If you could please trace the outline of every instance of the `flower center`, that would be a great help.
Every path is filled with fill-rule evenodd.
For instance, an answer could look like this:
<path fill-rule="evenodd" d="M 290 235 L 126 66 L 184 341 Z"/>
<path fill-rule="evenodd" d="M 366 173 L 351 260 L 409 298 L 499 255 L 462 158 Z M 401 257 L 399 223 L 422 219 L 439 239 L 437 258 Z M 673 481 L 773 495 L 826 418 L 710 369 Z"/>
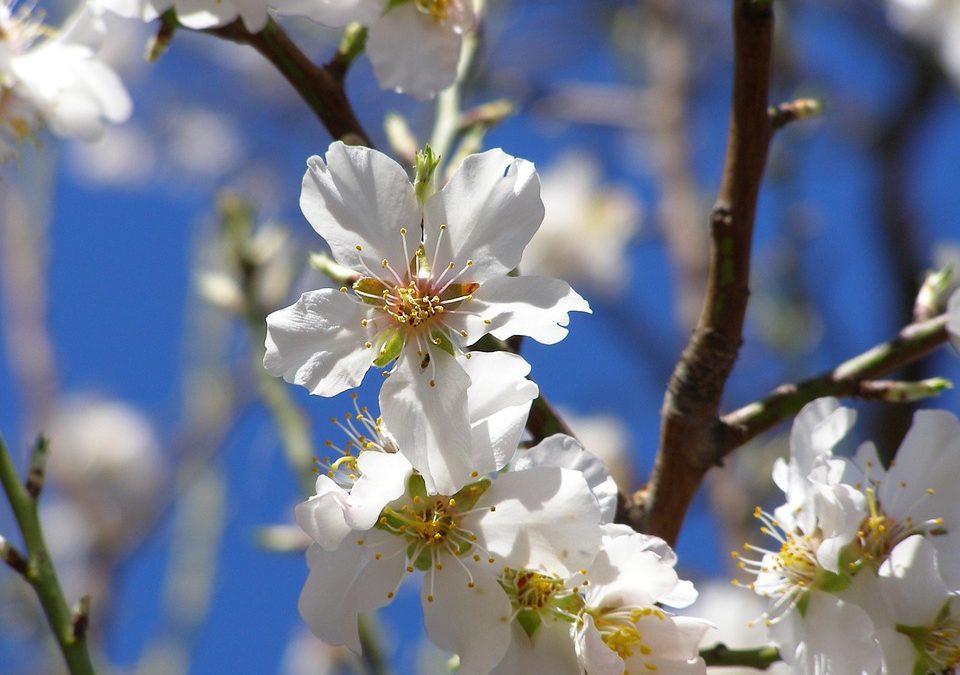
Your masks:
<path fill-rule="evenodd" d="M 923 651 L 930 669 L 935 672 L 954 672 L 953 669 L 960 664 L 960 626 L 948 619 L 947 621 L 928 633 L 923 642 Z"/>
<path fill-rule="evenodd" d="M 625 661 L 637 654 L 647 658 L 653 654 L 653 648 L 644 642 L 641 624 L 652 620 L 663 621 L 667 618 L 665 613 L 657 607 L 622 607 L 614 609 L 584 610 L 590 613 L 605 645 L 615 652 Z M 654 663 L 643 663 L 648 670 L 657 670 Z"/>
<path fill-rule="evenodd" d="M 410 281 L 407 286 L 397 286 L 392 294 L 384 294 L 384 309 L 389 314 L 399 323 L 415 327 L 419 326 L 444 310 L 440 296 L 422 292 L 416 281 Z"/>
<path fill-rule="evenodd" d="M 452 4 L 455 0 L 414 0 L 418 10 L 430 16 L 439 23 L 441 23 L 446 20 Z"/>
<path fill-rule="evenodd" d="M 379 528 L 407 539 L 407 555 L 411 563 L 407 572 L 412 572 L 414 568 L 423 570 L 442 569 L 441 557 L 445 552 L 459 558 L 477 547 L 477 535 L 462 526 L 462 519 L 471 512 L 477 500 L 490 485 L 490 481 L 485 479 L 466 486 L 454 496 L 427 496 L 422 477 L 416 474 L 410 477 L 407 497 L 385 507 L 378 522 Z M 474 551 L 474 560 L 479 561 L 484 557 Z"/>
<path fill-rule="evenodd" d="M 866 495 L 869 512 L 861 524 L 857 534 L 857 543 L 860 555 L 859 559 L 850 565 L 852 570 L 857 569 L 866 562 L 878 567 L 888 556 L 891 550 L 900 542 L 912 534 L 937 535 L 945 533 L 943 518 L 935 518 L 918 523 L 908 514 L 900 521 L 886 514 L 878 501 L 874 487 L 869 487 L 864 490 Z M 923 498 L 935 494 L 931 488 L 923 492 Z"/>

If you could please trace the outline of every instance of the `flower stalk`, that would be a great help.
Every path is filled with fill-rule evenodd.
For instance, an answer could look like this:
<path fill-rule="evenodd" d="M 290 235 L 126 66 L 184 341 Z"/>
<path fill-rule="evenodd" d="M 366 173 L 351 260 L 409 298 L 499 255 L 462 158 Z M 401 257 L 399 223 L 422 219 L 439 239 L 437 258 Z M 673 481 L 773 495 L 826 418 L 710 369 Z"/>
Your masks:
<path fill-rule="evenodd" d="M 89 600 L 81 601 L 79 616 L 84 620 L 77 622 L 66 601 L 44 538 L 39 517 L 38 499 L 42 486 L 47 449 L 47 440 L 41 436 L 34 446 L 31 454 L 30 471 L 26 483 L 21 483 L 18 473 L 4 441 L 0 437 L 0 480 L 22 535 L 27 552 L 26 557 L 4 540 L 2 548 L 4 561 L 22 576 L 35 591 L 71 675 L 96 675 L 87 645 L 85 628 L 89 620 Z"/>

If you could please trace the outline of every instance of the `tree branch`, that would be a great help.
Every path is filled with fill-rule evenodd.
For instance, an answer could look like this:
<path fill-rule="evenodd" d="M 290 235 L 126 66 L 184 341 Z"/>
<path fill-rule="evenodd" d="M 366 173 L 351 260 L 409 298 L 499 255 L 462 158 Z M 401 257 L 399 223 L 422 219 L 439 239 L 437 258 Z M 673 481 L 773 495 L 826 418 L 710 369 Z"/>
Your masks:
<path fill-rule="evenodd" d="M 733 98 L 724 171 L 719 195 L 710 219 L 711 249 L 706 295 L 697 327 L 676 367 L 664 398 L 659 449 L 649 484 L 629 501 L 623 515 L 634 528 L 654 534 L 674 544 L 685 514 L 710 464 L 703 462 L 704 448 L 712 445 L 710 433 L 716 419 L 723 390 L 738 353 L 749 294 L 750 255 L 756 203 L 772 131 L 768 113 L 768 91 L 773 29 L 773 10 L 768 2 L 734 0 L 732 4 L 734 39 L 734 71 Z"/>
<path fill-rule="evenodd" d="M 35 591 L 51 629 L 63 655 L 69 672 L 73 675 L 95 675 L 85 638 L 85 625 L 88 620 L 88 603 L 81 603 L 79 616 L 83 616 L 83 630 L 77 630 L 75 619 L 66 602 L 42 532 L 39 516 L 38 503 L 32 491 L 21 482 L 15 466 L 2 438 L 0 438 L 0 480 L 22 535 L 27 553 L 26 559 L 8 544 L 4 543 L 5 561 L 19 572 Z M 42 462 L 46 455 L 46 441 L 41 438 L 37 443 L 31 456 L 31 469 L 27 484 L 32 484 L 38 496 L 41 485 L 31 482 L 35 479 L 34 469 L 40 466 L 38 475 L 43 476 Z"/>
<path fill-rule="evenodd" d="M 253 47 L 273 64 L 295 89 L 314 112 L 333 137 L 351 143 L 373 147 L 370 139 L 358 119 L 345 93 L 344 78 L 351 60 L 357 53 L 365 35 L 361 32 L 349 33 L 347 37 L 354 36 L 348 47 L 343 46 L 331 62 L 325 66 L 317 66 L 295 45 L 283 29 L 271 18 L 261 32 L 255 34 L 248 31 L 239 19 L 227 25 L 199 31 Z"/>
<path fill-rule="evenodd" d="M 733 450 L 782 421 L 796 414 L 803 406 L 819 397 L 828 396 L 853 397 L 869 397 L 873 388 L 869 380 L 892 371 L 921 357 L 947 342 L 947 314 L 909 325 L 890 341 L 880 344 L 826 372 L 798 383 L 781 385 L 766 397 L 723 416 L 711 434 L 716 440 L 713 457 L 704 459 L 716 463 Z"/>

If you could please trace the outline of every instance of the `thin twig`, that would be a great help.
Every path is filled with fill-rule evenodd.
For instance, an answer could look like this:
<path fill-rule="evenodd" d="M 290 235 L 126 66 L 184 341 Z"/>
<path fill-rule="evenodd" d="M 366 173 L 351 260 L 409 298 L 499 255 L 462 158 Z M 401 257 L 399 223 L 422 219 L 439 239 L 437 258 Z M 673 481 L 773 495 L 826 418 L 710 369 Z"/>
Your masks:
<path fill-rule="evenodd" d="M 710 220 L 711 246 L 706 296 L 697 327 L 676 367 L 664 399 L 659 449 L 649 484 L 634 496 L 623 515 L 634 528 L 675 541 L 685 514 L 710 464 L 702 464 L 703 447 L 710 444 L 709 432 L 717 416 L 723 389 L 738 354 L 749 293 L 750 254 L 757 197 L 765 166 L 771 130 L 768 114 L 768 92 L 774 15 L 770 4 L 736 0 L 732 4 L 734 39 L 734 70 L 733 99 L 723 180 Z"/>
<path fill-rule="evenodd" d="M 239 19 L 227 25 L 199 31 L 252 47 L 268 59 L 296 90 L 328 130 L 333 138 L 354 144 L 372 146 L 371 140 L 359 121 L 345 92 L 344 79 L 351 60 L 359 51 L 358 44 L 362 44 L 363 34 L 358 32 L 355 37 L 356 42 L 346 49 L 341 49 L 331 63 L 325 66 L 317 66 L 295 45 L 283 29 L 271 18 L 260 33 L 250 33 Z"/>
<path fill-rule="evenodd" d="M 891 340 L 876 346 L 828 371 L 799 383 L 781 385 L 766 397 L 723 416 L 710 434 L 715 440 L 712 457 L 702 457 L 703 461 L 716 463 L 734 449 L 741 446 L 764 431 L 796 414 L 804 405 L 817 398 L 825 396 L 856 397 L 871 392 L 869 380 L 893 371 L 902 366 L 915 361 L 947 342 L 948 336 L 946 329 L 947 315 L 943 314 L 933 319 L 909 325 Z"/>
<path fill-rule="evenodd" d="M 0 438 L 0 480 L 22 535 L 27 553 L 25 569 L 20 573 L 35 591 L 51 629 L 63 655 L 69 672 L 73 675 L 94 675 L 95 671 L 88 651 L 84 631 L 75 631 L 74 616 L 67 604 L 43 535 L 39 517 L 38 502 L 21 482 L 17 470 L 2 438 Z M 31 457 L 31 466 L 36 465 L 45 454 L 45 450 L 39 451 L 45 443 L 38 442 Z M 8 565 L 10 554 L 9 549 L 6 554 Z"/>

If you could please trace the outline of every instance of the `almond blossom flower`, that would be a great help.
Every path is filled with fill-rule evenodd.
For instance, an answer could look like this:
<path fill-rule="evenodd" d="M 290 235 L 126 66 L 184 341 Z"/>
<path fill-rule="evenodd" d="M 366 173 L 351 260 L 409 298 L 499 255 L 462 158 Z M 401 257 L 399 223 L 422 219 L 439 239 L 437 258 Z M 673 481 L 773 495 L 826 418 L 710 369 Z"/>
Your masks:
<path fill-rule="evenodd" d="M 423 480 L 401 454 L 374 450 L 363 450 L 354 463 L 356 481 L 347 498 L 324 499 L 335 490 L 320 476 L 317 496 L 297 508 L 297 521 L 314 540 L 307 554 L 310 573 L 299 602 L 301 614 L 318 637 L 332 644 L 344 644 L 359 653 L 360 647 L 356 621 L 358 614 L 389 604 L 404 576 L 419 569 L 425 573 L 421 595 L 428 635 L 439 647 L 459 653 L 461 674 L 488 673 L 504 657 L 510 638 L 511 604 L 496 576 L 503 567 L 537 570 L 548 575 L 569 576 L 589 562 L 600 541 L 599 506 L 580 472 L 548 466 L 501 474 L 493 480 L 481 476 L 452 495 L 430 494 Z M 377 446 L 390 445 L 389 436 L 378 435 Z M 345 533 L 340 522 L 346 522 L 351 529 Z"/>
<path fill-rule="evenodd" d="M 268 20 L 267 3 L 262 0 L 92 0 L 95 5 L 124 17 L 149 22 L 158 18 L 168 10 L 175 9 L 179 23 L 192 30 L 201 30 L 228 24 L 239 18 L 251 33 L 257 33 L 263 30 Z"/>
<path fill-rule="evenodd" d="M 333 27 L 342 27 L 354 21 L 368 27 L 366 50 L 381 88 L 409 94 L 419 99 L 429 99 L 453 83 L 456 77 L 463 33 L 472 29 L 476 20 L 472 0 L 272 0 L 271 5 L 283 14 L 305 16 L 321 24 Z"/>
<path fill-rule="evenodd" d="M 118 123 L 128 119 L 132 108 L 129 97 L 117 75 L 95 56 L 105 34 L 103 21 L 93 10 L 86 8 L 69 20 L 62 30 L 54 32 L 32 13 L 32 5 L 16 7 L 8 0 L 0 0 L 0 161 L 14 156 L 13 145 L 33 136 L 44 123 L 57 136 L 95 140 L 102 134 L 105 121 Z"/>
<path fill-rule="evenodd" d="M 590 311 L 587 303 L 564 282 L 547 278 L 506 276 L 518 264 L 524 247 L 543 219 L 538 180 L 532 164 L 495 150 L 468 156 L 446 186 L 420 203 L 413 186 L 401 166 L 378 151 L 334 142 L 323 159 L 312 156 L 302 185 L 301 208 L 315 230 L 327 241 L 336 262 L 355 271 L 359 278 L 352 286 L 304 293 L 296 304 L 268 315 L 264 367 L 272 374 L 306 387 L 315 395 L 332 396 L 359 385 L 369 367 L 393 365 L 380 393 L 380 408 L 386 424 L 431 492 L 453 494 L 472 473 L 466 399 L 470 378 L 461 363 L 475 354 L 463 350 L 488 332 L 500 339 L 523 334 L 550 345 L 565 337 L 569 311 Z"/>
<path fill-rule="evenodd" d="M 751 588 L 773 600 L 765 617 L 785 660 L 801 673 L 859 674 L 881 671 L 881 645 L 887 612 L 878 599 L 877 582 L 894 563 L 888 562 L 903 542 L 917 536 L 926 540 L 942 562 L 941 576 L 952 589 L 960 587 L 960 566 L 954 564 L 960 550 L 957 524 L 960 520 L 960 502 L 956 494 L 956 476 L 960 474 L 960 422 L 946 411 L 918 411 L 890 469 L 884 469 L 871 442 L 861 446 L 854 461 L 832 457 L 832 448 L 852 426 L 852 411 L 840 408 L 834 399 L 823 399 L 807 406 L 798 417 L 792 440 L 790 465 L 778 464 L 774 476 L 787 493 L 787 504 L 776 511 L 776 519 L 758 510 L 758 517 L 765 523 L 764 532 L 775 537 L 781 545 L 777 552 L 746 546 L 764 554 L 761 561 L 742 559 L 742 567 L 758 575 Z"/>
<path fill-rule="evenodd" d="M 635 533 L 625 534 L 618 528 L 615 536 L 606 536 L 597 556 L 589 566 L 585 576 L 584 607 L 576 632 L 576 650 L 583 670 L 591 675 L 620 675 L 625 672 L 706 673 L 706 665 L 698 653 L 700 640 L 713 625 L 695 617 L 673 615 L 663 610 L 660 605 L 680 608 L 690 606 L 698 595 L 690 581 L 680 580 L 674 569 L 676 557 L 666 542 L 656 537 Z"/>
<path fill-rule="evenodd" d="M 879 570 L 879 590 L 889 612 L 889 621 L 877 631 L 884 652 L 885 672 L 891 675 L 898 673 L 954 673 L 960 665 L 960 595 L 949 590 L 941 575 L 941 566 L 951 564 L 937 555 L 937 551 L 929 539 L 914 534 L 897 545 Z"/>

